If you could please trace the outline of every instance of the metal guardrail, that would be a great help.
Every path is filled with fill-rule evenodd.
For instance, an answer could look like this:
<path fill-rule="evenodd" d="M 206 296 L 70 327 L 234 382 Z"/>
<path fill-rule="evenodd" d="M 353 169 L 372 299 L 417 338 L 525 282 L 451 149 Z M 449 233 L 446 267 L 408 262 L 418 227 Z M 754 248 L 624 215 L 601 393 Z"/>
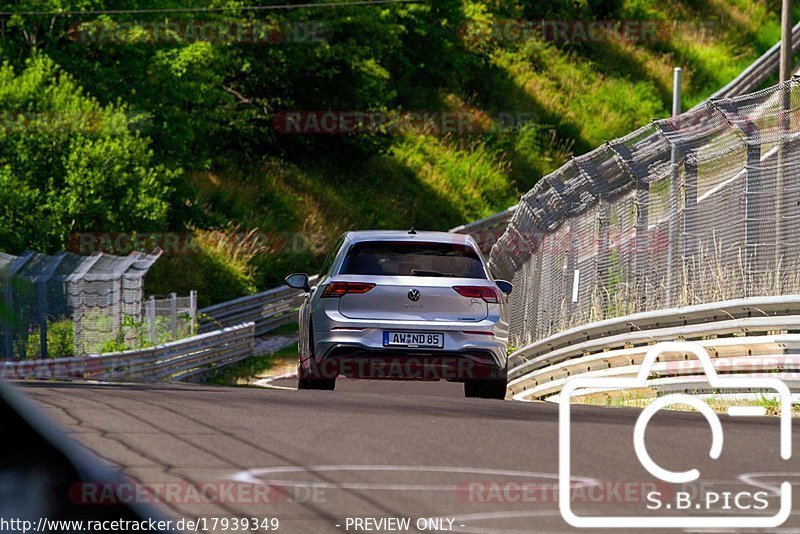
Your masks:
<path fill-rule="evenodd" d="M 198 376 L 209 371 L 212 366 L 221 367 L 253 355 L 255 326 L 253 321 L 177 341 L 143 349 L 81 357 L 38 360 L 6 361 L 0 363 L 0 378 L 13 379 L 29 378 L 46 379 L 59 378 L 109 380 L 183 380 Z"/>
<path fill-rule="evenodd" d="M 787 296 L 748 298 L 641 313 L 602 321 L 570 329 L 531 344 L 515 352 L 510 359 L 509 386 L 515 399 L 544 399 L 557 394 L 570 376 L 622 376 L 635 375 L 650 345 L 664 341 L 695 340 L 708 349 L 720 374 L 733 373 L 757 376 L 764 374 L 786 380 L 793 390 L 800 391 L 800 333 L 800 294 Z M 648 387 L 657 391 L 681 391 L 699 392 L 709 390 L 704 381 L 699 363 L 683 354 L 662 357 L 652 369 Z"/>
<path fill-rule="evenodd" d="M 204 308 L 198 311 L 200 325 L 199 329 L 201 333 L 246 322 L 253 322 L 255 326 L 255 336 L 262 336 L 278 327 L 297 320 L 296 313 L 303 301 L 304 292 L 283 286 L 252 295 L 246 296 Z M 312 276 L 309 282 L 313 285 L 316 281 L 318 276 Z"/>

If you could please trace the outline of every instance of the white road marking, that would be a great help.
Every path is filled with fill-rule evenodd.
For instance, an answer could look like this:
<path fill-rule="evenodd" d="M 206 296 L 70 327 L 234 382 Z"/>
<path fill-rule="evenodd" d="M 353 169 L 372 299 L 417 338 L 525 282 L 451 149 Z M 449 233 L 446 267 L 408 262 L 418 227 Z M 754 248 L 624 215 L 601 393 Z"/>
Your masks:
<path fill-rule="evenodd" d="M 766 408 L 762 406 L 730 406 L 727 410 L 728 416 L 766 416 Z"/>
<path fill-rule="evenodd" d="M 557 481 L 558 474 L 508 470 L 501 470 L 465 467 L 431 466 L 362 465 L 320 465 L 316 466 L 283 466 L 251 469 L 236 473 L 230 478 L 239 482 L 253 484 L 266 484 L 296 487 L 312 486 L 318 488 L 362 490 L 403 491 L 457 491 L 460 486 L 452 484 L 406 484 L 331 482 L 301 481 L 277 479 L 265 479 L 261 477 L 285 473 L 346 472 L 428 472 L 493 476 L 540 478 Z M 594 479 L 582 477 L 573 477 L 574 487 L 599 486 L 600 482 Z"/>
<path fill-rule="evenodd" d="M 739 479 L 744 483 L 764 490 L 770 492 L 770 496 L 775 497 L 780 496 L 780 484 L 784 481 L 794 478 L 800 478 L 800 472 L 757 472 L 755 473 L 746 473 L 739 475 Z M 779 479 L 773 484 L 758 480 L 760 478 L 772 478 Z"/>

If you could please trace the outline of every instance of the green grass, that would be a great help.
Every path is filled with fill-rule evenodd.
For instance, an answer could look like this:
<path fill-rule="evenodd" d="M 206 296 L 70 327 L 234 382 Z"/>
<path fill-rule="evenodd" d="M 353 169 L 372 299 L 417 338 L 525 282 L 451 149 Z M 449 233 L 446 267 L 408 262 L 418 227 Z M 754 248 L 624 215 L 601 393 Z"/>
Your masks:
<path fill-rule="evenodd" d="M 653 391 L 646 389 L 642 390 L 618 391 L 599 393 L 581 397 L 578 403 L 611 407 L 633 407 L 644 408 L 657 397 Z M 704 400 L 717 413 L 726 414 L 729 407 L 740 405 L 753 405 L 753 402 L 731 400 L 721 396 L 710 396 Z M 764 407 L 768 416 L 776 416 L 780 414 L 780 402 L 776 399 L 762 395 L 755 402 L 755 406 Z M 667 410 L 684 411 L 695 411 L 694 407 L 678 404 L 667 406 Z M 800 417 L 800 404 L 792 404 L 792 417 Z"/>
<path fill-rule="evenodd" d="M 208 377 L 206 383 L 217 385 L 232 386 L 240 385 L 248 379 L 258 375 L 267 373 L 279 364 L 285 364 L 297 361 L 297 347 L 293 344 L 288 347 L 274 353 L 267 355 L 251 357 L 235 364 L 223 368 Z"/>

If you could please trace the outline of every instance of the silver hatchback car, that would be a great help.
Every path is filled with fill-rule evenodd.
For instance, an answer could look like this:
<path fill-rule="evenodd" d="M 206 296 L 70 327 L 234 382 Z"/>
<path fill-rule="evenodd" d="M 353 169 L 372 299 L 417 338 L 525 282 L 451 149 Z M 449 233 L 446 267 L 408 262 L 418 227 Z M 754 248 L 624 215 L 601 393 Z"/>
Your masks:
<path fill-rule="evenodd" d="M 501 398 L 506 396 L 508 324 L 505 296 L 513 290 L 510 282 L 492 279 L 478 245 L 471 236 L 444 232 L 412 231 L 365 231 L 349 232 L 340 237 L 324 264 L 315 286 L 310 286 L 308 274 L 298 273 L 286 277 L 287 286 L 305 290 L 306 297 L 299 313 L 299 341 L 298 388 L 303 389 L 334 389 L 337 377 L 381 379 L 445 380 L 463 382 L 466 397 Z"/>

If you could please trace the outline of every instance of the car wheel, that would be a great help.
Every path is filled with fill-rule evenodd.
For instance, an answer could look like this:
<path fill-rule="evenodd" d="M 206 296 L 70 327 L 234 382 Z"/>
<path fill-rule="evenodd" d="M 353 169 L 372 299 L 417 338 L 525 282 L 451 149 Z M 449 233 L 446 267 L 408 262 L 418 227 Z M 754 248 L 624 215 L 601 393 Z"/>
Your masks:
<path fill-rule="evenodd" d="M 319 373 L 316 369 L 316 361 L 314 357 L 314 347 L 313 330 L 309 335 L 309 344 L 311 355 L 309 362 L 310 369 L 304 369 L 298 362 L 298 389 L 303 390 L 335 390 L 336 378 L 319 378 Z"/>
<path fill-rule="evenodd" d="M 322 379 L 312 378 L 305 376 L 305 372 L 301 371 L 298 375 L 298 389 L 305 390 L 329 390 L 331 391 L 335 389 L 335 379 Z"/>

